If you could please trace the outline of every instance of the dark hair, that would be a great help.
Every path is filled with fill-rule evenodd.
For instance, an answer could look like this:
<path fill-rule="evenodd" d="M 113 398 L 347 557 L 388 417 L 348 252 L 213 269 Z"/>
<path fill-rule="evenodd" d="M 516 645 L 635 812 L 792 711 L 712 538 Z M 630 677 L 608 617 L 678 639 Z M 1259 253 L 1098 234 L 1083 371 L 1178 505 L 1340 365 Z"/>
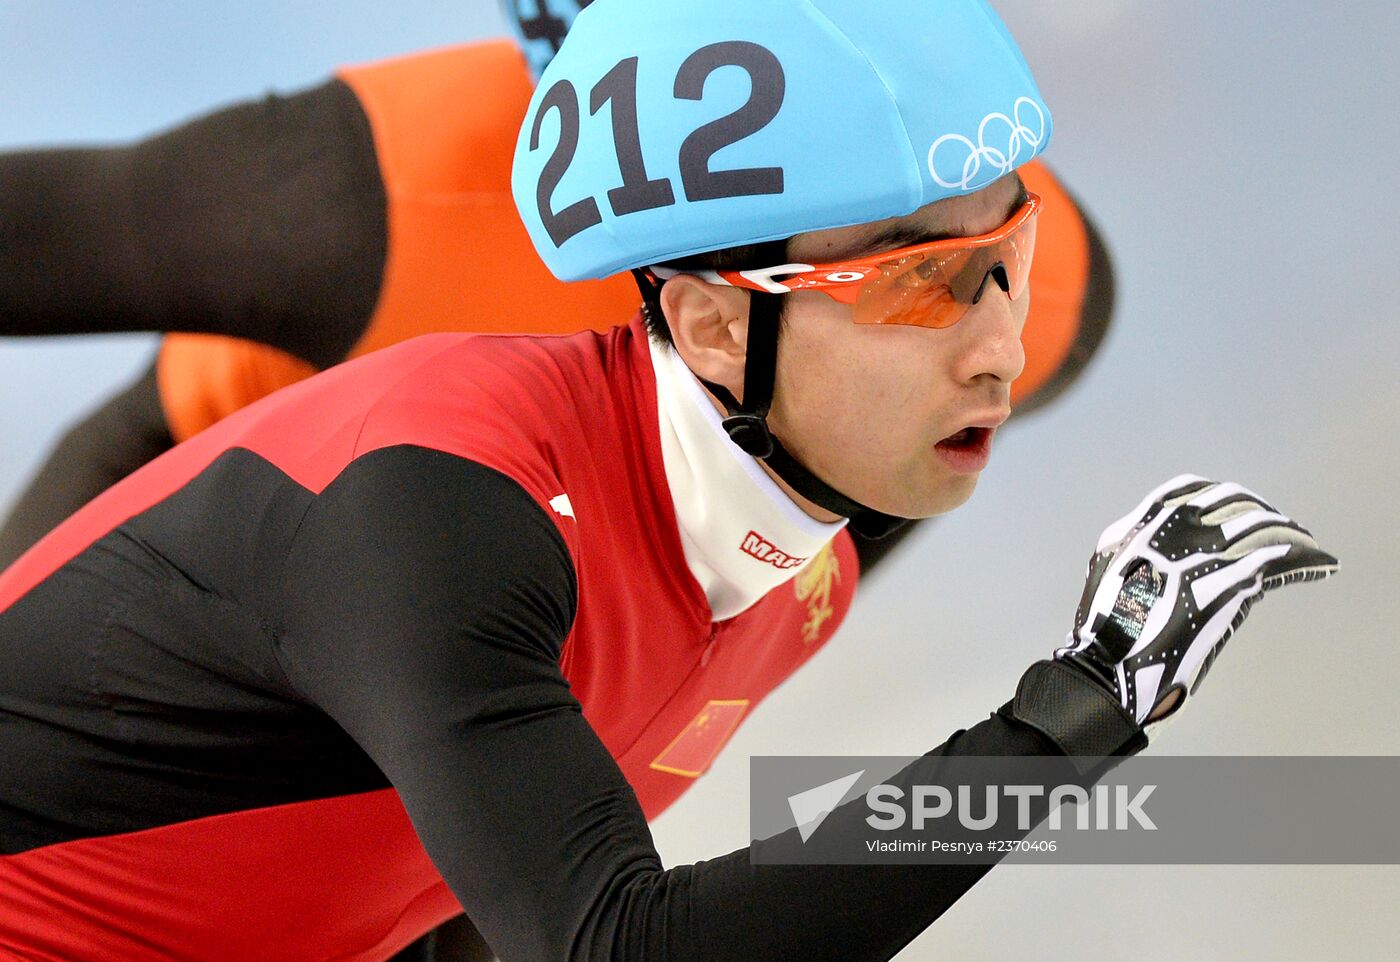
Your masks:
<path fill-rule="evenodd" d="M 687 256 L 663 263 L 659 266 L 686 272 L 751 269 L 775 266 L 787 262 L 787 240 L 773 240 Z M 673 338 L 659 301 L 660 286 L 645 284 L 643 288 L 643 313 L 649 336 L 662 345 L 673 343 Z"/>

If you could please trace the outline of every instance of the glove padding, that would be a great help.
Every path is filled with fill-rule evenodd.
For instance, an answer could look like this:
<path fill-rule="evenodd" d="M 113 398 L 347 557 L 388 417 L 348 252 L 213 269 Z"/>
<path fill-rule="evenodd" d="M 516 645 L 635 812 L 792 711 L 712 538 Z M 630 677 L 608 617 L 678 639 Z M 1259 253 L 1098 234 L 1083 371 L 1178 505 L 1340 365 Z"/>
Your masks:
<path fill-rule="evenodd" d="M 1178 702 L 1166 716 L 1143 726 L 1150 739 L 1194 692 L 1221 649 L 1263 592 L 1291 582 L 1325 579 L 1338 569 L 1338 559 L 1320 549 L 1310 533 L 1244 487 L 1183 474 L 1154 489 L 1136 509 L 1103 531 L 1088 567 L 1087 579 L 1072 631 L 1054 655 L 1092 674 L 1118 697 L 1120 703 L 1141 725 L 1173 690 L 1181 690 Z"/>

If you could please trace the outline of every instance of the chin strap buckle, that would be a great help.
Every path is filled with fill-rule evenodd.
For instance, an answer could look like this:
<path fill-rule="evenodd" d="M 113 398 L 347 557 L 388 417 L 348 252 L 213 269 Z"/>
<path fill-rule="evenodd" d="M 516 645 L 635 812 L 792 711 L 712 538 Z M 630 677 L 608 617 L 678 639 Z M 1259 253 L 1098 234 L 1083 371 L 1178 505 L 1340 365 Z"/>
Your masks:
<path fill-rule="evenodd" d="M 732 441 L 747 454 L 756 458 L 766 459 L 774 453 L 774 441 L 763 415 L 750 413 L 735 413 L 724 419 L 722 425 Z"/>

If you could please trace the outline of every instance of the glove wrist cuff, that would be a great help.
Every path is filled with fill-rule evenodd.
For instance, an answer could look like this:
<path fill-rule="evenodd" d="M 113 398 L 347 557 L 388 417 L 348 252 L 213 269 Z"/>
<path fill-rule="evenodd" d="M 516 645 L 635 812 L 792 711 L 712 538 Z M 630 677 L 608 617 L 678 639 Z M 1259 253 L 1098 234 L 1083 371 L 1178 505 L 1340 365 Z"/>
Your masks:
<path fill-rule="evenodd" d="M 1109 756 L 1133 754 L 1147 745 L 1147 737 L 1136 721 L 1119 703 L 1114 695 L 1079 668 L 1059 660 L 1044 660 L 1034 664 L 1023 674 L 1014 698 L 1001 713 L 1033 728 L 1056 744 L 1067 756 L 1084 758 L 1084 764 L 1075 762 L 1080 771 L 1097 766 L 1097 760 Z"/>

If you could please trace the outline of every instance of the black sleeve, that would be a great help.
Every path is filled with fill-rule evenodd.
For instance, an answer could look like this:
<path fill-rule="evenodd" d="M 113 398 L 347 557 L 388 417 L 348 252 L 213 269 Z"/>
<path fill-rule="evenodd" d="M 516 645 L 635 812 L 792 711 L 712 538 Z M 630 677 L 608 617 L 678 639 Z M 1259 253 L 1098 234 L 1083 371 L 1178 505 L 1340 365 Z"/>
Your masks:
<path fill-rule="evenodd" d="M 488 942 L 504 960 L 608 960 L 856 962 L 889 958 L 943 912 L 988 870 L 988 866 L 755 866 L 747 848 L 710 861 L 663 870 L 635 795 L 584 718 L 557 663 L 575 614 L 576 586 L 568 550 L 545 512 L 505 476 L 446 454 L 401 446 L 360 457 L 316 499 L 299 528 L 284 577 L 287 613 L 279 654 L 290 681 L 358 740 L 396 787 L 428 853 Z M 949 739 L 939 752 L 972 755 L 1056 755 L 1058 744 L 1004 711 Z"/>
<path fill-rule="evenodd" d="M 469 918 L 464 915 L 458 915 L 397 953 L 389 962 L 496 962 L 496 956 L 486 943 Z"/>
<path fill-rule="evenodd" d="M 342 359 L 364 331 L 378 297 L 387 246 L 386 201 L 368 121 L 351 89 L 337 79 L 295 96 L 276 96 L 226 109 L 128 147 L 0 153 L 0 334 L 42 335 L 120 331 L 180 331 L 225 334 L 270 344 L 324 368 Z"/>
<path fill-rule="evenodd" d="M 16 502 L 0 527 L 0 571 L 65 519 L 103 491 L 173 446 L 158 394 L 154 363 L 133 383 L 65 433 Z"/>

